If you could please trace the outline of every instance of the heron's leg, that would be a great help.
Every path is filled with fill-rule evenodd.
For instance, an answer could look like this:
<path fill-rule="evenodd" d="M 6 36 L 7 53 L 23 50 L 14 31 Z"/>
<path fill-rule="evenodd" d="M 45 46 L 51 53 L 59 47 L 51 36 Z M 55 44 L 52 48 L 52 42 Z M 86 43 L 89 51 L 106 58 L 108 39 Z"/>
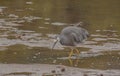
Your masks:
<path fill-rule="evenodd" d="M 72 47 L 68 57 L 70 58 L 68 59 L 70 63 L 71 66 L 73 66 L 73 62 L 71 58 L 71 57 L 73 53 L 73 48 Z"/>
<path fill-rule="evenodd" d="M 80 52 L 76 47 L 75 50 L 77 55 L 76 59 L 75 64 L 74 66 L 78 66 L 79 60 L 79 56 Z"/>
<path fill-rule="evenodd" d="M 78 57 L 80 53 L 78 49 L 76 48 L 75 47 L 75 51 L 77 55 Z"/>
<path fill-rule="evenodd" d="M 79 60 L 80 59 L 76 59 L 74 66 L 78 66 Z"/>
<path fill-rule="evenodd" d="M 71 49 L 71 52 L 70 52 L 68 57 L 70 58 L 71 57 L 73 53 L 73 49 Z"/>
<path fill-rule="evenodd" d="M 77 54 L 79 54 L 80 53 L 78 49 L 76 47 L 75 49 Z"/>
<path fill-rule="evenodd" d="M 73 62 L 72 59 L 69 58 L 68 60 L 69 60 L 71 66 L 73 66 Z"/>

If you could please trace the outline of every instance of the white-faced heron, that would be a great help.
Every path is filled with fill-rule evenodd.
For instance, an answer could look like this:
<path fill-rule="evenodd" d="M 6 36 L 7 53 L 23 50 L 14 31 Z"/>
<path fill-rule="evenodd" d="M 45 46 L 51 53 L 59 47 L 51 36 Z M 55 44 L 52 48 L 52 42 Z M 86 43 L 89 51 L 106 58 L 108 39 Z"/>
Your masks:
<path fill-rule="evenodd" d="M 69 57 L 71 57 L 73 53 L 74 49 L 79 55 L 79 53 L 78 49 L 72 47 L 75 47 L 76 45 L 81 43 L 88 38 L 89 34 L 87 30 L 83 28 L 76 26 L 70 26 L 66 27 L 62 30 L 60 34 L 57 38 L 52 48 L 52 50 L 58 41 L 63 45 L 65 46 L 69 46 L 71 48 L 71 52 L 69 53 Z"/>

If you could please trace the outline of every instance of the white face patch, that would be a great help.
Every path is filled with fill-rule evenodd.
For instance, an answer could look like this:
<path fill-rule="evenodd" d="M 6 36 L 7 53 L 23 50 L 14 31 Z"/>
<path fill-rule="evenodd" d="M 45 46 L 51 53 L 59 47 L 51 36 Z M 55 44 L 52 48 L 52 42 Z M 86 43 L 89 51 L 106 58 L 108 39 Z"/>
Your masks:
<path fill-rule="evenodd" d="M 55 38 L 58 40 L 59 40 L 59 37 Z"/>
<path fill-rule="evenodd" d="M 53 42 L 60 41 L 60 38 L 58 36 L 57 38 L 53 40 Z"/>
<path fill-rule="evenodd" d="M 57 36 L 57 40 L 60 41 L 60 38 L 58 37 Z"/>

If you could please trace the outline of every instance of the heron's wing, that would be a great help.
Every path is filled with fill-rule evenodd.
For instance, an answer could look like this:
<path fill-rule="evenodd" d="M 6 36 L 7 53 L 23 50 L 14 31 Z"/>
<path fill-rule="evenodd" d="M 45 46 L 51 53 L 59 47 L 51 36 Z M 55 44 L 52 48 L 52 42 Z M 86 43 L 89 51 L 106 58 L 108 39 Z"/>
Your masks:
<path fill-rule="evenodd" d="M 71 34 L 73 38 L 74 42 L 78 43 L 83 41 L 83 36 L 76 33 L 71 33 Z"/>
<path fill-rule="evenodd" d="M 82 29 L 82 31 L 83 39 L 87 39 L 89 36 L 89 34 L 87 30 L 86 29 Z"/>
<path fill-rule="evenodd" d="M 75 42 L 79 43 L 87 39 L 87 38 L 89 34 L 87 31 L 88 30 L 83 29 L 76 32 L 77 31 L 75 31 L 71 33 L 72 36 Z"/>

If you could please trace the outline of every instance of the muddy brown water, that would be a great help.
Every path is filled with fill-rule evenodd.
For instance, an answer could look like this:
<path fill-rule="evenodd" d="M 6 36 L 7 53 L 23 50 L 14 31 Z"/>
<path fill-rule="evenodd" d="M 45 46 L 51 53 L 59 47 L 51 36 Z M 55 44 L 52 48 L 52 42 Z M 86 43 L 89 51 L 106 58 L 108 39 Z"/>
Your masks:
<path fill-rule="evenodd" d="M 0 63 L 5 64 L 10 64 L 14 63 L 21 64 L 31 64 L 35 63 L 40 64 L 61 64 L 69 66 L 75 66 L 81 68 L 102 69 L 120 69 L 120 16 L 120 9 L 119 11 L 120 5 L 119 6 L 120 2 L 119 0 L 106 0 L 102 1 L 94 0 L 82 0 L 76 1 L 64 0 L 9 0 L 11 1 L 5 0 L 0 0 Z M 71 59 L 67 57 L 70 50 L 69 48 L 65 48 L 61 45 L 58 43 L 55 47 L 53 51 L 51 51 L 51 47 L 53 44 L 53 40 L 57 34 L 59 34 L 62 28 L 80 22 L 80 21 L 84 23 L 83 27 L 87 29 L 90 33 L 91 35 L 89 39 L 81 45 L 78 45 L 78 48 L 81 52 L 78 60 L 73 55 Z"/>

